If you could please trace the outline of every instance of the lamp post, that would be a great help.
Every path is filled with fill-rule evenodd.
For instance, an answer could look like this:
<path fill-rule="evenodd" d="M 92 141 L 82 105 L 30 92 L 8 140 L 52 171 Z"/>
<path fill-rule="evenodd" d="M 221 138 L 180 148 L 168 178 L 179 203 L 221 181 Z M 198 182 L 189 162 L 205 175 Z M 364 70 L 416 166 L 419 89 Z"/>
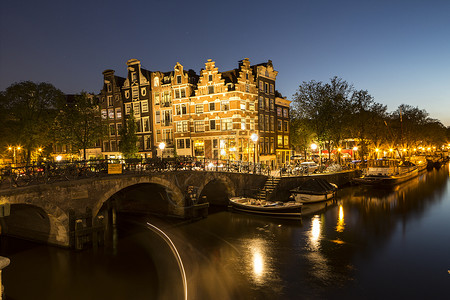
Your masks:
<path fill-rule="evenodd" d="M 254 163 L 254 172 L 252 173 L 256 173 L 256 144 L 258 140 L 258 134 L 254 133 L 251 136 L 251 140 L 253 141 L 254 145 L 254 155 L 253 159 Z"/>
<path fill-rule="evenodd" d="M 353 160 L 357 159 L 356 158 L 356 152 L 358 149 L 357 145 L 356 147 L 355 145 L 352 150 L 354 150 L 352 152 L 353 156 Z"/>
<path fill-rule="evenodd" d="M 311 146 L 310 145 L 312 151 L 314 151 L 318 149 L 319 149 L 319 164 L 322 165 L 321 153 L 320 148 L 316 143 L 312 143 Z"/>
<path fill-rule="evenodd" d="M 159 149 L 161 150 L 161 158 L 163 158 L 163 152 L 165 148 L 166 144 L 163 142 L 162 141 L 159 145 Z"/>
<path fill-rule="evenodd" d="M 9 151 L 13 151 L 13 164 L 16 164 L 16 150 L 20 151 L 21 150 L 21 146 L 14 146 L 16 147 L 9 146 L 8 149 Z"/>

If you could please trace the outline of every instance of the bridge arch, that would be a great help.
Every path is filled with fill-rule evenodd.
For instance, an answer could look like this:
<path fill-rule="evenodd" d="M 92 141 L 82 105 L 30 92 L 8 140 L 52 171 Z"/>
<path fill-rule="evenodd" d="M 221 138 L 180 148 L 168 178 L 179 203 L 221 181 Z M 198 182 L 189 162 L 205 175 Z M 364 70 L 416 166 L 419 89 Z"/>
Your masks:
<path fill-rule="evenodd" d="M 184 197 L 183 193 L 178 186 L 177 186 L 171 181 L 165 178 L 156 176 L 150 177 L 144 176 L 142 177 L 134 177 L 127 180 L 123 180 L 115 181 L 115 185 L 112 186 L 107 189 L 102 191 L 102 195 L 98 197 L 93 207 L 93 215 L 96 216 L 99 212 L 105 202 L 119 192 L 128 188 L 139 185 L 144 184 L 155 184 L 164 187 L 166 191 L 168 200 L 169 199 L 173 201 L 169 202 L 171 209 L 170 213 L 175 215 L 184 216 Z"/>
<path fill-rule="evenodd" d="M 220 193 L 225 193 L 228 198 L 232 197 L 236 195 L 236 188 L 234 182 L 225 174 L 216 173 L 210 175 L 212 176 L 207 176 L 199 187 L 198 195 L 206 195 L 209 193 L 208 188 L 212 185 L 217 185 L 218 191 Z M 207 201 L 213 204 L 226 204 L 225 199 L 220 200 L 216 203 L 211 202 L 212 199 L 207 199 Z M 223 186 L 224 191 L 221 190 Z"/>
<path fill-rule="evenodd" d="M 11 208 L 10 211 L 10 215 L 4 219 L 4 234 L 27 239 L 31 239 L 42 242 L 63 246 L 68 245 L 69 241 L 68 222 L 69 224 L 68 216 L 62 209 L 55 205 L 47 203 L 39 204 L 41 203 L 31 203 L 17 199 L 10 199 Z"/>

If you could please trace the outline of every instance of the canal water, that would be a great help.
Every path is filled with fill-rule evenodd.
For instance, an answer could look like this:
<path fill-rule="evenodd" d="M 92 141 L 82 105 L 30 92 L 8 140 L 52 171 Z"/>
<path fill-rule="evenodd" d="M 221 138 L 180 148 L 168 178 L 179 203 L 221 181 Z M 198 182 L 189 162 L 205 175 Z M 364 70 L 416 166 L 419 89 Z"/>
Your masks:
<path fill-rule="evenodd" d="M 193 222 L 160 219 L 153 216 L 119 214 L 117 228 L 111 235 L 106 247 L 76 252 L 1 236 L 0 255 L 11 258 L 11 265 L 4 269 L 3 280 L 7 299 L 184 299 L 185 288 L 190 299 L 449 299 L 450 289 L 450 179 L 448 165 L 438 170 L 429 171 L 410 181 L 390 190 L 351 186 L 340 189 L 335 200 L 305 207 L 301 220 L 280 220 L 231 212 L 225 209 L 211 210 L 208 218 Z"/>

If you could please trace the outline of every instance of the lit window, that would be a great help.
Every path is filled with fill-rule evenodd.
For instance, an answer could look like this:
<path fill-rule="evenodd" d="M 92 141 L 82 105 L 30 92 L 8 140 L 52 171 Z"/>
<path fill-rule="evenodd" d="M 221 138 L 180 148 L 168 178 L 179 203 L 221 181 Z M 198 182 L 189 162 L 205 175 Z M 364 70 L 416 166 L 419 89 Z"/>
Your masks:
<path fill-rule="evenodd" d="M 147 113 L 148 111 L 148 101 L 146 100 L 144 101 L 142 101 L 141 104 L 142 113 Z"/>
<path fill-rule="evenodd" d="M 125 114 L 128 115 L 131 113 L 131 103 L 126 103 L 125 106 Z"/>
<path fill-rule="evenodd" d="M 228 111 L 229 109 L 229 101 L 222 101 L 221 104 L 221 110 L 224 111 Z"/>
<path fill-rule="evenodd" d="M 145 132 L 149 132 L 150 130 L 150 126 L 149 117 L 145 117 L 142 119 L 143 125 L 142 123 L 143 127 L 143 131 Z"/>
<path fill-rule="evenodd" d="M 106 109 L 102 109 L 101 113 L 102 115 L 102 119 L 106 120 L 107 118 L 107 110 Z"/>
<path fill-rule="evenodd" d="M 142 89 L 141 87 L 141 92 L 142 96 L 145 96 L 146 94 L 146 89 L 144 86 Z"/>
<path fill-rule="evenodd" d="M 140 115 L 140 106 L 139 102 L 135 102 L 134 104 L 133 102 L 133 114 L 135 117 L 139 117 Z"/>
<path fill-rule="evenodd" d="M 195 121 L 194 126 L 195 133 L 196 132 L 204 132 L 204 121 Z"/>
<path fill-rule="evenodd" d="M 215 109 L 215 102 L 210 102 L 209 105 L 209 111 L 214 111 Z"/>
<path fill-rule="evenodd" d="M 203 113 L 203 104 L 199 104 L 195 106 L 195 112 L 198 114 Z"/>

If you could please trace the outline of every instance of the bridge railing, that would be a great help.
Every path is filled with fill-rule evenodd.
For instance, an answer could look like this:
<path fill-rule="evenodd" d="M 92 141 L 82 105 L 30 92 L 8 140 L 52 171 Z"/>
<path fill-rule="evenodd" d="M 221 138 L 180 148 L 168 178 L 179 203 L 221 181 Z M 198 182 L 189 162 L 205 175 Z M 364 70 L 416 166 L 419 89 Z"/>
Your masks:
<path fill-rule="evenodd" d="M 270 171 L 268 167 L 258 163 L 254 164 L 250 162 L 212 159 L 204 159 L 177 157 L 178 158 L 126 159 L 114 159 L 65 162 L 45 162 L 24 166 L 11 165 L 0 168 L 0 188 L 12 188 L 38 184 L 50 184 L 59 181 L 67 181 L 93 177 L 109 176 L 108 167 L 110 164 L 120 165 L 121 173 L 116 170 L 115 175 L 122 174 L 140 174 L 156 172 L 179 171 L 199 171 L 222 172 L 248 173 L 269 175 Z"/>

